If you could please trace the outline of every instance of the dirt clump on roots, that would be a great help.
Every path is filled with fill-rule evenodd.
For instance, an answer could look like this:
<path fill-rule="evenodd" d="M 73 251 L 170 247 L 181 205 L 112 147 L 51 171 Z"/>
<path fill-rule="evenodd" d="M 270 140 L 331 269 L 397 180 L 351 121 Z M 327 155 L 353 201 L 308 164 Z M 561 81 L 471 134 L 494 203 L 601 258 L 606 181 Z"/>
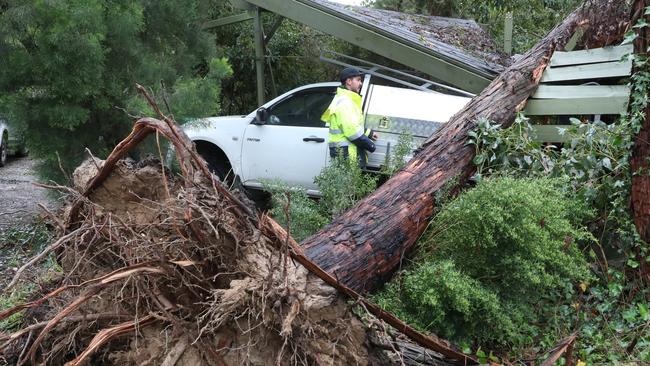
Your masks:
<path fill-rule="evenodd" d="M 333 288 L 292 260 L 261 232 L 256 218 L 244 215 L 205 178 L 174 176 L 155 159 L 142 161 L 120 160 L 102 183 L 86 196 L 78 193 L 64 211 L 71 226 L 60 236 L 57 255 L 65 275 L 60 287 L 39 301 L 50 309 L 39 326 L 26 333 L 14 335 L 16 342 L 4 348 L 4 356 L 9 363 L 24 364 L 43 362 L 49 364 L 212 365 L 229 364 L 367 364 L 366 326 L 351 311 L 351 306 Z M 105 165 L 104 161 L 90 158 L 74 172 L 75 187 L 81 192 Z"/>

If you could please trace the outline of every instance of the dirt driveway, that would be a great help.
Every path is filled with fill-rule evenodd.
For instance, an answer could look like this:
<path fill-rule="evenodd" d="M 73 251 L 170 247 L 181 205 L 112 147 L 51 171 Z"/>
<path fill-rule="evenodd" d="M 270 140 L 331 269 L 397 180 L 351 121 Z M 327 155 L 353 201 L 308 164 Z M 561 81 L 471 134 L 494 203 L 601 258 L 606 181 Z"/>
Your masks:
<path fill-rule="evenodd" d="M 36 177 L 34 171 L 35 161 L 28 157 L 22 158 L 18 158 L 10 157 L 7 163 L 4 167 L 0 167 L 0 232 L 8 228 L 17 225 L 30 223 L 34 216 L 42 212 L 36 203 L 41 203 L 51 209 L 56 207 L 56 203 L 46 195 L 46 189 L 34 186 L 31 182 L 36 182 Z"/>

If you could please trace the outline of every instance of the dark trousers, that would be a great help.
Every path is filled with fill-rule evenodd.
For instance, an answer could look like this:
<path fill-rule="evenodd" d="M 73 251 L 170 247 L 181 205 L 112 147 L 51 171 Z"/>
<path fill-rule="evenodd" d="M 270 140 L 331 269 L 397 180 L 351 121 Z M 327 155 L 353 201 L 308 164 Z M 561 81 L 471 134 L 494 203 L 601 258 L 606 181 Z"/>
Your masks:
<path fill-rule="evenodd" d="M 329 152 L 331 158 L 341 157 L 347 160 L 349 156 L 348 146 L 341 147 L 329 147 Z M 365 169 L 367 161 L 366 160 L 366 151 L 357 147 L 358 152 L 357 156 L 359 165 L 361 169 Z"/>

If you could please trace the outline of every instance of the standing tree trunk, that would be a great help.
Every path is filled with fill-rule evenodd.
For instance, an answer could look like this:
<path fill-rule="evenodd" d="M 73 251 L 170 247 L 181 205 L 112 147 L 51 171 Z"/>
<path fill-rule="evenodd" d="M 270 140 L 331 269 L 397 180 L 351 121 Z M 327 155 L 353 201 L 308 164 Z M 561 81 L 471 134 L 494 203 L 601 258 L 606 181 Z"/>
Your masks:
<path fill-rule="evenodd" d="M 631 203 L 635 226 L 642 240 L 647 243 L 650 243 L 650 137 L 650 105 L 646 105 L 645 110 L 645 117 L 640 130 L 636 136 L 634 142 L 631 164 L 631 168 L 633 173 L 632 179 L 631 198 Z M 648 53 L 650 30 L 647 26 L 638 29 L 638 36 L 634 43 L 634 50 L 635 54 L 647 57 Z M 646 21 L 650 21 L 650 15 L 644 15 L 646 5 L 646 1 L 642 0 L 636 0 L 633 11 L 632 19 L 643 17 Z M 640 255 L 641 271 L 646 277 L 650 272 L 649 265 Z"/>
<path fill-rule="evenodd" d="M 436 206 L 436 197 L 444 191 L 455 193 L 475 171 L 472 161 L 475 153 L 472 146 L 467 145 L 467 133 L 476 127 L 477 120 L 481 117 L 500 123 L 505 127 L 510 126 L 517 112 L 522 110 L 528 97 L 535 91 L 544 69 L 555 49 L 562 48 L 578 26 L 587 26 L 585 42 L 610 44 L 621 38 L 620 21 L 627 22 L 628 15 L 620 1 L 604 0 L 593 0 L 577 9 L 533 48 L 507 69 L 431 138 L 424 145 L 422 150 L 406 167 L 377 190 L 315 235 L 308 238 L 302 243 L 306 255 L 344 284 L 358 291 L 369 291 L 375 289 L 386 281 L 427 226 Z"/>

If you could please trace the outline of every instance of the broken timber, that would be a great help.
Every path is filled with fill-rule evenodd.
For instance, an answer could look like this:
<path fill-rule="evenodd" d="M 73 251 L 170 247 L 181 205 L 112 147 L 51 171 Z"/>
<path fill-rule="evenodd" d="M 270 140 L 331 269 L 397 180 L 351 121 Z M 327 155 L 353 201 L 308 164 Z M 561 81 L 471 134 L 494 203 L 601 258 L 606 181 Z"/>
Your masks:
<path fill-rule="evenodd" d="M 528 97 L 534 93 L 544 70 L 554 50 L 562 48 L 579 26 L 590 25 L 585 35 L 588 42 L 593 40 L 601 42 L 598 47 L 616 42 L 622 35 L 620 23 L 629 19 L 619 1 L 589 1 L 576 10 L 534 47 L 507 69 L 442 128 L 424 144 L 421 152 L 413 158 L 407 166 L 372 194 L 335 220 L 320 232 L 302 242 L 304 253 L 322 268 L 347 286 L 357 291 L 373 290 L 381 286 L 400 265 L 403 258 L 427 226 L 436 206 L 436 197 L 444 191 L 457 192 L 461 186 L 476 171 L 473 165 L 474 147 L 467 145 L 467 133 L 476 127 L 476 122 L 481 116 L 507 127 L 513 122 L 517 111 L 521 111 Z"/>

